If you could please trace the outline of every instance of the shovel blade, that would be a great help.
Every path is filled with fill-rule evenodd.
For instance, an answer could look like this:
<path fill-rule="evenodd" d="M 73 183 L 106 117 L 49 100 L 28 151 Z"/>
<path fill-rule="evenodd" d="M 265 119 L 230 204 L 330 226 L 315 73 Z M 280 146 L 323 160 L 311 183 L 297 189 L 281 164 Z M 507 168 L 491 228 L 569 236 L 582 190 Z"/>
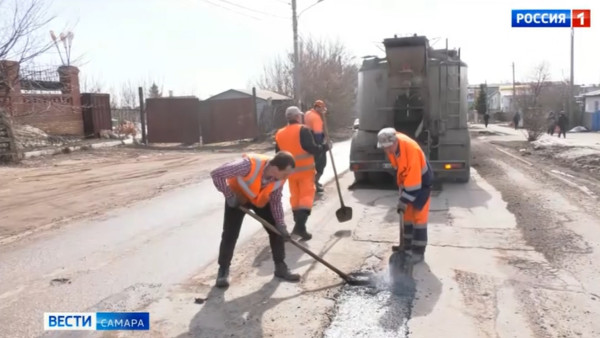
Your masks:
<path fill-rule="evenodd" d="M 413 268 L 411 257 L 403 251 L 396 251 L 389 257 L 389 264 L 390 278 L 394 279 L 399 276 L 405 276 L 412 277 L 412 266 Z"/>
<path fill-rule="evenodd" d="M 344 207 L 339 208 L 336 212 L 336 216 L 339 222 L 345 222 L 351 220 L 353 216 L 353 211 L 351 207 L 344 206 Z"/>

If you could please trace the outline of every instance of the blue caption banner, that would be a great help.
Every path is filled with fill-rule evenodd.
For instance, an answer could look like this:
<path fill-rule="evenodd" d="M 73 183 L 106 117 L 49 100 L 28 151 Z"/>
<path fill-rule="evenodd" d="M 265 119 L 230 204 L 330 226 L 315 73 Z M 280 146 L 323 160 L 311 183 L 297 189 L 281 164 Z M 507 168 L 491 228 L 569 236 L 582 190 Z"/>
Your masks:
<path fill-rule="evenodd" d="M 149 330 L 150 326 L 149 313 L 145 312 L 96 312 L 96 330 L 100 331 L 113 330 Z"/>
<path fill-rule="evenodd" d="M 512 27 L 530 27 L 534 28 L 559 27 L 571 27 L 571 10 L 558 9 L 552 10 L 548 10 L 516 9 L 512 9 Z"/>

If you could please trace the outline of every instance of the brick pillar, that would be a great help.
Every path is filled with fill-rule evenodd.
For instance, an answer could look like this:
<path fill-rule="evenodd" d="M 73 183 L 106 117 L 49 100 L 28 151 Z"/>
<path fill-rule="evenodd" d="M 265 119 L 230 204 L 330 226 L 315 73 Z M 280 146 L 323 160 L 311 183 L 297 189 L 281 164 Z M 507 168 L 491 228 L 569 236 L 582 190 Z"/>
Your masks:
<path fill-rule="evenodd" d="M 10 116 L 15 116 L 22 112 L 24 107 L 22 103 L 22 96 L 19 75 L 19 71 L 20 67 L 19 62 L 6 60 L 2 60 L 0 63 L 0 79 L 4 79 L 0 83 L 0 106 L 4 106 L 8 112 Z"/>
<path fill-rule="evenodd" d="M 58 70 L 60 81 L 62 85 L 62 94 L 71 96 L 73 108 L 73 113 L 77 113 L 81 114 L 81 98 L 79 80 L 79 68 L 72 66 L 60 66 Z"/>

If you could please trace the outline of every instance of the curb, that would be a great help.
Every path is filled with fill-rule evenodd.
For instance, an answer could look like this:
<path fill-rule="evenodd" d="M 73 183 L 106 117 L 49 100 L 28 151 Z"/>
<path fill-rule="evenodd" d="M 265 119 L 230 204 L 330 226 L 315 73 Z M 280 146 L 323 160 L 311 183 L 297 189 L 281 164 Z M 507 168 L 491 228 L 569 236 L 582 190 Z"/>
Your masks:
<path fill-rule="evenodd" d="M 27 159 L 35 157 L 60 154 L 65 152 L 65 149 L 68 149 L 68 152 L 79 151 L 89 149 L 96 149 L 101 148 L 112 147 L 122 145 L 134 144 L 132 139 L 123 140 L 106 142 L 92 144 L 88 145 L 72 146 L 50 149 L 34 151 L 24 152 L 22 158 Z"/>

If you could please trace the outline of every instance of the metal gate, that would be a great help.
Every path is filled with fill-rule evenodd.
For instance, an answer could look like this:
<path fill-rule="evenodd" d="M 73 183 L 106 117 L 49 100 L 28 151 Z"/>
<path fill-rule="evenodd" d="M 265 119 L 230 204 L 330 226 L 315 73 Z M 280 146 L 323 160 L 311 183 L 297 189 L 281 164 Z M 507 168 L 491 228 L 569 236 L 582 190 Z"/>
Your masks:
<path fill-rule="evenodd" d="M 99 137 L 101 130 L 112 130 L 112 122 L 110 102 L 110 94 L 90 93 L 83 93 L 81 96 L 82 114 L 84 130 L 84 136 Z"/>
<path fill-rule="evenodd" d="M 202 129 L 202 138 L 204 144 L 224 142 L 258 137 L 260 133 L 257 126 L 256 109 L 256 105 L 252 97 L 244 98 L 202 101 L 200 104 L 201 110 L 200 118 Z"/>
<path fill-rule="evenodd" d="M 200 100 L 195 97 L 169 97 L 165 98 L 150 98 L 146 100 L 146 113 L 148 137 L 148 142 L 153 143 L 177 143 L 192 144 L 200 142 L 201 133 L 200 128 Z"/>

